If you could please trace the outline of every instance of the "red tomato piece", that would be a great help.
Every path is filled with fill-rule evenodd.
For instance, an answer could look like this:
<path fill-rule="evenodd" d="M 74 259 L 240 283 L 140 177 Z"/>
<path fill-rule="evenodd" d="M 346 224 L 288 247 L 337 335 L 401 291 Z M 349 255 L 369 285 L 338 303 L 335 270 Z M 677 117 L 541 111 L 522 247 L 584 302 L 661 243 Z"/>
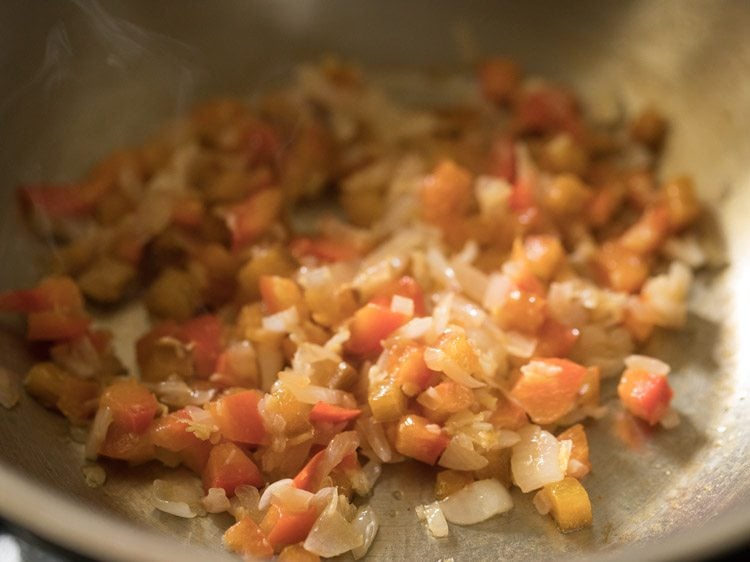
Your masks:
<path fill-rule="evenodd" d="M 113 426 L 120 428 L 128 432 L 142 433 L 148 429 L 158 409 L 158 403 L 154 395 L 144 386 L 134 380 L 130 379 L 121 382 L 117 382 L 105 388 L 100 400 L 100 407 L 109 407 L 113 416 Z"/>
<path fill-rule="evenodd" d="M 223 488 L 228 496 L 233 495 L 236 488 L 243 485 L 249 485 L 257 487 L 262 487 L 264 483 L 263 477 L 256 465 L 235 443 L 223 443 L 212 447 L 206 466 L 203 472 L 203 484 L 206 491 L 212 488 Z"/>
<path fill-rule="evenodd" d="M 618 394 L 624 406 L 631 414 L 646 421 L 651 425 L 657 424 L 668 411 L 673 394 L 673 392 L 665 375 L 657 375 L 641 369 L 626 369 L 622 376 L 618 386 Z"/>

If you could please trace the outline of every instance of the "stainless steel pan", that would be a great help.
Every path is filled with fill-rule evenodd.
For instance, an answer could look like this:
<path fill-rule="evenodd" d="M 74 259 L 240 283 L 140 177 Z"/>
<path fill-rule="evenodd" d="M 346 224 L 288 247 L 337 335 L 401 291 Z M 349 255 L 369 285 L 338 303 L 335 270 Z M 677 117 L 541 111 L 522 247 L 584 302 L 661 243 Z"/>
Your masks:
<path fill-rule="evenodd" d="M 383 524 L 370 555 L 373 560 L 424 560 L 567 559 L 688 559 L 709 555 L 750 539 L 750 356 L 750 222 L 750 9 L 743 1 L 499 2 L 376 2 L 333 0 L 210 3 L 194 1 L 72 2 L 15 2 L 0 6 L 0 290 L 31 283 L 40 270 L 42 250 L 30 241 L 15 209 L 13 190 L 20 181 L 73 179 L 114 147 L 140 141 L 159 124 L 185 110 L 194 101 L 216 93 L 246 94 L 284 80 L 294 62 L 315 59 L 322 51 L 336 52 L 378 69 L 460 69 L 472 52 L 511 54 L 532 71 L 569 82 L 592 98 L 612 94 L 630 108 L 654 100 L 674 121 L 664 164 L 665 173 L 692 173 L 717 220 L 703 229 L 725 248 L 728 266 L 699 276 L 686 331 L 678 337 L 659 337 L 652 346 L 673 364 L 676 403 L 684 422 L 674 431 L 655 433 L 641 451 L 624 451 L 605 421 L 593 425 L 591 435 L 595 471 L 586 482 L 595 503 L 595 527 L 572 535 L 559 535 L 551 523 L 534 515 L 530 502 L 519 499 L 513 513 L 471 528 L 456 528 L 448 540 L 435 541 L 418 523 L 411 507 L 431 497 L 419 468 L 405 466 L 388 473 L 372 499 Z M 25 397 L 15 409 L 0 412 L 0 514 L 50 539 L 96 557 L 133 560 L 220 560 L 220 532 L 229 522 L 221 518 L 184 521 L 153 511 L 147 500 L 154 468 L 133 472 L 109 468 L 109 482 L 101 489 L 88 489 L 80 471 L 80 452 L 61 419 Z M 0 339 L 0 364 L 21 373 L 28 361 L 10 324 Z"/>

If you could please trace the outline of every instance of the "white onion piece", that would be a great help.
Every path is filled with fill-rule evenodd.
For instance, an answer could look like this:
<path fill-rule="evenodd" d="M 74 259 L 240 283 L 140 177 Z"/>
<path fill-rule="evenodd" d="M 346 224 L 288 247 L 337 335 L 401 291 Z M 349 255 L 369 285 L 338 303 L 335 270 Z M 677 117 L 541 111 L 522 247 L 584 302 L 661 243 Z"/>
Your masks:
<path fill-rule="evenodd" d="M 537 346 L 537 339 L 515 331 L 505 332 L 505 347 L 508 354 L 520 358 L 528 358 L 532 356 Z"/>
<path fill-rule="evenodd" d="M 12 373 L 0 365 L 0 405 L 7 409 L 12 408 L 20 399 L 20 386 L 18 382 L 18 378 Z"/>
<path fill-rule="evenodd" d="M 91 426 L 85 447 L 85 457 L 89 460 L 96 460 L 99 450 L 106 437 L 108 429 L 113 421 L 113 415 L 111 409 L 105 406 L 98 409 Z"/>
<path fill-rule="evenodd" d="M 289 308 L 272 315 L 264 317 L 262 321 L 262 328 L 268 331 L 278 333 L 290 333 L 299 327 L 299 315 L 296 307 L 293 306 Z"/>
<path fill-rule="evenodd" d="M 484 294 L 481 300 L 482 304 L 487 310 L 492 311 L 502 306 L 505 302 L 512 288 L 512 282 L 509 277 L 501 273 L 493 273 L 488 276 Z"/>
<path fill-rule="evenodd" d="M 359 559 L 365 556 L 371 545 L 377 533 L 379 527 L 379 523 L 376 515 L 372 507 L 369 504 L 359 508 L 351 524 L 355 531 L 362 535 L 364 540 L 362 545 L 352 549 L 352 554 L 355 560 Z"/>
<path fill-rule="evenodd" d="M 305 549 L 322 557 L 332 557 L 340 555 L 364 544 L 364 537 L 355 528 L 340 512 L 338 508 L 339 497 L 337 493 L 333 493 L 329 502 L 314 524 L 303 544 Z"/>
<path fill-rule="evenodd" d="M 260 493 L 256 487 L 248 485 L 244 485 L 236 488 L 234 498 L 232 498 L 232 513 L 236 518 L 240 518 L 245 515 L 250 516 L 257 524 L 263 517 L 265 512 L 259 509 L 259 505 Z M 240 509 L 245 513 L 238 517 Z M 235 505 L 235 500 L 239 505 Z"/>
<path fill-rule="evenodd" d="M 544 489 L 538 491 L 533 498 L 532 502 L 537 511 L 542 515 L 547 515 L 550 511 L 552 506 L 551 505 L 548 495 Z"/>
<path fill-rule="evenodd" d="M 626 357 L 624 362 L 627 368 L 644 370 L 652 374 L 664 376 L 668 375 L 670 371 L 670 366 L 666 363 L 658 359 L 647 356 L 634 354 Z"/>
<path fill-rule="evenodd" d="M 99 373 L 102 367 L 101 357 L 88 336 L 83 336 L 51 348 L 51 353 L 53 361 L 68 371 L 82 378 L 90 378 Z"/>
<path fill-rule="evenodd" d="M 488 276 L 483 272 L 477 268 L 467 263 L 453 259 L 452 264 L 455 275 L 463 288 L 464 293 L 470 298 L 475 301 L 481 303 L 483 302 L 489 283 Z"/>
<path fill-rule="evenodd" d="M 278 374 L 278 379 L 283 382 L 292 393 L 298 401 L 313 405 L 320 401 L 349 408 L 356 406 L 356 402 L 351 394 L 345 391 L 310 384 L 308 378 L 287 370 Z"/>
<path fill-rule="evenodd" d="M 530 424 L 518 430 L 521 441 L 512 448 L 511 461 L 511 469 L 514 481 L 524 493 L 538 489 L 547 484 L 560 481 L 564 478 L 567 462 L 561 466 L 560 443 L 551 433 L 543 430 L 538 426 Z"/>
<path fill-rule="evenodd" d="M 504 179 L 486 175 L 479 175 L 476 180 L 474 187 L 475 195 L 479 206 L 480 214 L 485 216 L 492 215 L 494 212 L 506 209 L 508 200 L 512 191 L 511 185 Z"/>
<path fill-rule="evenodd" d="M 208 513 L 220 513 L 228 511 L 231 507 L 231 504 L 226 495 L 226 491 L 222 488 L 209 488 L 207 495 L 202 498 L 201 503 Z"/>
<path fill-rule="evenodd" d="M 426 253 L 427 264 L 431 275 L 434 280 L 442 284 L 445 288 L 453 290 L 460 290 L 461 286 L 456 277 L 455 272 L 448 262 L 443 254 L 436 247 L 430 247 Z"/>
<path fill-rule="evenodd" d="M 515 445 L 520 442 L 521 438 L 517 432 L 510 430 L 505 429 L 501 429 L 496 433 L 497 439 L 497 444 L 499 448 L 506 448 L 511 447 Z"/>
<path fill-rule="evenodd" d="M 471 525 L 485 520 L 497 514 L 503 513 L 512 509 L 513 503 L 510 493 L 498 480 L 491 478 L 474 482 L 440 501 L 440 506 L 446 518 L 449 522 L 461 525 Z"/>
<path fill-rule="evenodd" d="M 284 479 L 275 482 L 266 487 L 259 501 L 258 507 L 262 510 L 266 509 L 272 504 L 284 509 L 285 511 L 298 512 L 304 511 L 308 509 L 313 495 L 311 492 L 297 488 L 293 484 L 292 479 Z"/>
<path fill-rule="evenodd" d="M 360 432 L 363 433 L 373 451 L 383 463 L 391 462 L 394 458 L 393 452 L 386 437 L 382 424 L 371 417 L 361 418 L 357 421 L 357 425 Z"/>
<path fill-rule="evenodd" d="M 438 337 L 447 329 L 450 318 L 450 313 L 452 306 L 454 295 L 450 291 L 441 297 L 434 309 L 432 317 L 433 319 L 432 325 L 430 330 L 425 336 L 428 342 L 432 342 Z"/>
<path fill-rule="evenodd" d="M 354 452 L 359 446 L 360 442 L 359 435 L 354 431 L 347 431 L 337 435 L 330 441 L 325 450 L 322 460 L 317 468 L 315 476 L 319 481 L 326 477 L 346 456 Z"/>
<path fill-rule="evenodd" d="M 666 429 L 672 429 L 678 426 L 681 421 L 678 413 L 675 409 L 670 408 L 665 414 L 660 421 L 660 425 Z"/>
<path fill-rule="evenodd" d="M 456 382 L 472 389 L 484 387 L 485 383 L 479 381 L 472 377 L 467 371 L 462 368 L 450 357 L 439 348 L 427 347 L 424 352 L 424 359 L 425 363 L 430 369 L 441 372 Z"/>
<path fill-rule="evenodd" d="M 416 506 L 415 511 L 419 519 L 427 524 L 428 529 L 433 536 L 437 538 L 447 537 L 449 533 L 449 528 L 444 514 L 438 501 L 429 504 Z"/>
<path fill-rule="evenodd" d="M 195 508 L 200 502 L 202 498 L 202 487 L 199 481 L 195 480 L 184 482 L 174 482 L 157 479 L 153 481 L 152 490 L 152 502 L 155 508 L 161 511 L 177 516 L 185 518 L 192 518 L 199 514 Z"/>
<path fill-rule="evenodd" d="M 86 485 L 92 488 L 96 488 L 101 486 L 105 483 L 107 475 L 103 467 L 97 464 L 86 464 L 81 469 Z"/>
<path fill-rule="evenodd" d="M 392 297 L 390 308 L 391 312 L 402 314 L 408 317 L 412 317 L 414 314 L 414 309 L 415 307 L 414 302 L 411 298 L 405 297 L 397 294 Z"/>
<path fill-rule="evenodd" d="M 353 490 L 359 495 L 363 497 L 370 493 L 382 472 L 382 466 L 380 462 L 376 460 L 370 460 L 363 466 L 361 470 L 356 471 L 351 477 Z"/>
<path fill-rule="evenodd" d="M 446 468 L 465 471 L 476 470 L 480 470 L 489 464 L 489 460 L 475 451 L 471 440 L 466 435 L 458 434 L 453 437 L 438 461 L 439 465 Z"/>
<path fill-rule="evenodd" d="M 205 441 L 209 439 L 213 433 L 218 431 L 218 428 L 213 417 L 210 412 L 197 406 L 189 405 L 184 408 L 190 417 L 186 430 L 194 435 L 199 439 Z"/>
<path fill-rule="evenodd" d="M 155 384 L 146 385 L 156 394 L 160 402 L 174 407 L 181 408 L 188 405 L 198 406 L 208 403 L 214 396 L 217 390 L 213 389 L 204 389 L 200 390 L 191 388 L 185 381 L 175 376 Z"/>
<path fill-rule="evenodd" d="M 276 490 L 284 487 L 292 485 L 292 479 L 285 479 L 279 480 L 268 485 L 264 490 L 259 500 L 258 507 L 261 510 L 266 510 L 271 504 L 271 499 L 273 495 Z"/>
<path fill-rule="evenodd" d="M 394 337 L 402 337 L 411 340 L 417 340 L 425 336 L 430 330 L 433 324 L 433 319 L 430 317 L 418 317 L 412 319 L 395 331 L 392 335 Z"/>

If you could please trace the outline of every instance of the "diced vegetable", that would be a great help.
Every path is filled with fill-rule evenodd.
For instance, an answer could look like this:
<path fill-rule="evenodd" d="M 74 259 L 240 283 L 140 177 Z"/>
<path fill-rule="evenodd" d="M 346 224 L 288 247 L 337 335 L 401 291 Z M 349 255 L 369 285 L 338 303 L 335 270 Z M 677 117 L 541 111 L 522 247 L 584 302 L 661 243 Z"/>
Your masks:
<path fill-rule="evenodd" d="M 318 511 L 316 507 L 312 506 L 305 511 L 295 513 L 293 512 L 281 512 L 274 526 L 268 534 L 268 540 L 276 551 L 281 547 L 298 543 L 304 541 L 310 531 L 318 516 Z"/>
<path fill-rule="evenodd" d="M 407 316 L 392 311 L 389 306 L 385 306 L 372 303 L 368 303 L 354 314 L 350 328 L 350 337 L 346 344 L 347 350 L 355 355 L 366 356 L 371 356 L 382 350 L 382 341 L 408 320 Z"/>
<path fill-rule="evenodd" d="M 545 485 L 543 491 L 550 506 L 550 512 L 561 531 L 566 532 L 574 531 L 592 525 L 592 508 L 587 492 L 577 479 L 571 477 L 567 477 L 560 481 Z"/>
<path fill-rule="evenodd" d="M 586 368 L 566 359 L 549 358 L 533 360 L 521 368 L 521 376 L 511 391 L 511 395 L 523 408 L 534 423 L 547 424 L 553 422 L 575 409 L 577 397 L 586 376 Z"/>
<path fill-rule="evenodd" d="M 263 422 L 263 418 L 258 411 L 258 404 L 263 396 L 256 390 L 245 390 L 223 396 L 209 404 L 209 409 L 221 433 L 226 439 L 240 443 L 257 445 L 265 442 L 267 433 Z"/>
<path fill-rule="evenodd" d="M 449 439 L 438 425 L 432 424 L 425 418 L 415 415 L 409 415 L 401 418 L 398 424 L 395 445 L 398 452 L 405 456 L 419 460 L 430 465 L 434 465 L 447 446 Z"/>
<path fill-rule="evenodd" d="M 232 526 L 224 533 L 223 540 L 225 547 L 231 551 L 242 555 L 246 557 L 263 558 L 270 558 L 274 555 L 273 548 L 266 537 L 255 522 L 249 516 L 245 516 Z"/>
<path fill-rule="evenodd" d="M 355 419 L 361 415 L 362 411 L 358 409 L 345 408 L 323 402 L 318 402 L 313 407 L 310 413 L 309 418 L 311 422 L 321 422 L 338 423 L 350 421 Z"/>
<path fill-rule="evenodd" d="M 448 469 L 442 471 L 437 474 L 435 486 L 435 495 L 438 500 L 444 499 L 445 497 L 449 496 L 463 488 L 475 480 L 469 472 Z"/>
<path fill-rule="evenodd" d="M 232 240 L 235 248 L 239 248 L 257 240 L 261 236 L 266 233 L 276 220 L 282 208 L 282 192 L 277 189 L 265 189 L 252 195 L 245 201 L 230 208 L 226 216 L 227 225 L 232 234 Z"/>
<path fill-rule="evenodd" d="M 111 410 L 113 417 L 113 425 L 127 432 L 142 433 L 148 429 L 158 409 L 158 403 L 154 395 L 144 386 L 132 379 L 114 383 L 104 389 L 100 401 L 100 407 L 106 407 Z"/>
<path fill-rule="evenodd" d="M 652 373 L 642 369 L 627 368 L 623 374 L 618 385 L 618 395 L 626 409 L 633 415 L 646 421 L 651 425 L 656 425 L 668 412 L 673 394 L 666 375 Z"/>
<path fill-rule="evenodd" d="M 584 428 L 581 424 L 575 424 L 557 436 L 558 441 L 569 440 L 573 443 L 567 469 L 566 474 L 575 478 L 580 479 L 586 476 L 591 470 L 591 463 L 589 459 L 589 449 L 588 442 Z"/>
<path fill-rule="evenodd" d="M 237 487 L 247 485 L 261 487 L 264 483 L 264 479 L 255 463 L 236 445 L 232 443 L 223 443 L 213 447 L 210 453 L 207 464 L 203 473 L 203 484 L 206 491 L 212 488 L 223 488 L 229 498 L 234 494 Z"/>

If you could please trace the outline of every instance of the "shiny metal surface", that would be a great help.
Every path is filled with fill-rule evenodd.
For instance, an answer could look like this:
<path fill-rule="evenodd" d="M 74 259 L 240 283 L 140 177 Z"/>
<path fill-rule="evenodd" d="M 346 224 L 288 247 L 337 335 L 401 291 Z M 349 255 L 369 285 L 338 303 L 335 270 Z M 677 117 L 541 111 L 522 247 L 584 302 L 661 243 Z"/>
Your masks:
<path fill-rule="evenodd" d="M 717 218 L 703 229 L 725 245 L 729 266 L 698 277 L 687 328 L 679 337 L 660 335 L 649 346 L 673 365 L 676 403 L 684 422 L 674 431 L 654 433 L 640 450 L 627 450 L 613 434 L 610 419 L 592 424 L 590 437 L 595 471 L 586 481 L 596 510 L 593 529 L 570 535 L 559 534 L 550 520 L 535 515 L 529 499 L 516 494 L 514 511 L 474 527 L 453 527 L 450 539 L 432 540 L 413 514 L 413 505 L 432 499 L 423 469 L 402 465 L 387 473 L 372 499 L 383 525 L 369 556 L 374 560 L 523 560 L 596 558 L 657 560 L 697 558 L 750 539 L 750 271 L 750 228 L 747 218 L 750 206 L 750 11 L 744 2 L 697 1 L 547 2 L 371 2 L 342 0 L 254 2 L 107 2 L 105 7 L 81 0 L 67 3 L 5 1 L 0 14 L 0 290 L 28 284 L 40 270 L 43 252 L 27 238 L 14 206 L 13 188 L 21 181 L 74 179 L 98 158 L 119 145 L 136 142 L 195 101 L 215 93 L 245 94 L 283 80 L 294 62 L 312 59 L 322 52 L 340 53 L 378 69 L 459 69 L 472 49 L 511 54 L 532 72 L 563 79 L 592 97 L 613 91 L 628 106 L 655 100 L 674 121 L 664 164 L 665 173 L 690 172 Z M 137 560 L 196 560 L 221 558 L 220 533 L 229 521 L 220 517 L 186 521 L 153 511 L 147 496 L 155 468 L 133 473 L 108 466 L 109 482 L 101 489 L 88 489 L 80 471 L 81 446 L 73 442 L 63 421 L 25 397 L 14 410 L 0 410 L 0 514 L 60 543 L 98 557 Z M 0 364 L 20 373 L 28 361 L 10 325 L 0 338 Z"/>

